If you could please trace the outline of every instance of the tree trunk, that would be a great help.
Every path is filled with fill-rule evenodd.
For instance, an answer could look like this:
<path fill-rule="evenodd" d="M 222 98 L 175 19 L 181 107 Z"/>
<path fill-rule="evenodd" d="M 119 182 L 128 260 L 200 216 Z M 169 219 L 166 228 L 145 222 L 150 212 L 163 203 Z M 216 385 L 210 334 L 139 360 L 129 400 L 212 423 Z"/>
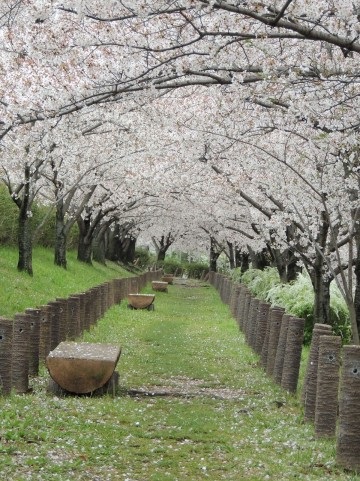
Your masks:
<path fill-rule="evenodd" d="M 300 269 L 297 262 L 297 258 L 292 254 L 291 250 L 287 249 L 285 251 L 281 251 L 277 249 L 271 249 L 272 257 L 280 278 L 281 282 L 285 284 L 290 282 L 296 279 Z"/>
<path fill-rule="evenodd" d="M 65 227 L 65 221 L 63 201 L 62 199 L 57 201 L 56 208 L 56 219 L 55 234 L 54 257 L 54 261 L 55 265 L 62 267 L 66 269 L 67 265 L 66 250 L 67 241 L 67 237 Z"/>
<path fill-rule="evenodd" d="M 132 236 L 125 238 L 122 247 L 122 259 L 124 263 L 129 264 L 133 263 L 135 260 L 135 256 L 136 238 Z"/>
<path fill-rule="evenodd" d="M 101 230 L 100 228 L 100 232 L 95 235 L 93 241 L 92 245 L 93 255 L 93 260 L 104 265 L 106 265 L 106 258 L 105 253 L 106 249 L 105 244 L 105 233 L 101 234 Z"/>
<path fill-rule="evenodd" d="M 132 226 L 130 224 L 124 225 L 116 224 L 113 230 L 109 232 L 108 240 L 108 244 L 106 252 L 106 256 L 109 260 L 116 261 L 120 261 L 126 264 L 134 263 L 135 258 L 135 254 L 136 238 L 129 234 L 129 232 Z"/>
<path fill-rule="evenodd" d="M 352 322 L 352 339 L 354 344 L 359 344 L 360 322 L 360 246 L 358 241 L 357 243 L 357 254 L 354 272 L 355 273 L 356 281 L 354 300 L 354 306 L 353 313 L 349 310 L 353 317 L 351 318 Z"/>
<path fill-rule="evenodd" d="M 93 252 L 93 259 L 102 264 L 106 265 L 106 256 L 107 250 L 109 246 L 109 241 L 111 238 L 112 232 L 109 227 L 115 221 L 111 217 L 108 221 L 104 222 L 96 227 L 92 244 Z"/>
<path fill-rule="evenodd" d="M 120 226 L 117 222 L 111 230 L 110 228 L 107 234 L 108 238 L 108 239 L 106 251 L 105 256 L 106 254 L 106 258 L 114 262 L 120 261 L 119 257 L 120 247 L 121 240 L 120 242 Z"/>
<path fill-rule="evenodd" d="M 17 267 L 18 271 L 25 271 L 31 276 L 33 275 L 32 260 L 32 242 L 31 223 L 26 209 L 21 208 L 19 213 L 18 236 L 18 262 Z"/>
<path fill-rule="evenodd" d="M 285 262 L 283 262 L 283 258 L 281 254 L 280 253 L 276 253 L 275 258 L 274 257 L 275 261 L 276 268 L 278 272 L 281 283 L 288 283 L 287 271 Z"/>
<path fill-rule="evenodd" d="M 327 215 L 324 211 L 322 214 L 322 223 L 319 227 L 319 230 L 317 238 L 317 244 L 316 257 L 314 262 L 308 269 L 314 291 L 314 323 L 331 324 L 330 319 L 330 284 L 332 279 L 326 272 L 326 266 L 324 258 L 322 254 L 322 250 L 325 249 L 327 237 L 328 237 L 329 225 Z"/>
<path fill-rule="evenodd" d="M 79 231 L 78 252 L 77 259 L 82 262 L 84 262 L 88 264 L 92 264 L 92 239 L 90 235 L 91 222 L 89 216 L 86 216 L 85 219 L 80 218 L 77 220 L 79 227 Z"/>
<path fill-rule="evenodd" d="M 27 164 L 25 167 L 25 180 L 24 191 L 22 200 L 15 201 L 19 208 L 18 229 L 18 263 L 17 267 L 18 271 L 25 271 L 31 276 L 33 275 L 32 260 L 32 241 L 31 220 L 29 212 L 31 212 L 32 202 L 30 196 L 30 169 Z"/>
<path fill-rule="evenodd" d="M 58 266 L 63 267 L 65 270 L 67 267 L 67 237 L 63 230 L 60 231 L 60 232 L 56 232 L 56 234 L 54 250 L 54 264 Z M 58 225 L 56 225 L 56 231 L 57 231 L 58 227 Z"/>
<path fill-rule="evenodd" d="M 157 256 L 157 261 L 162 261 L 165 259 L 166 253 L 169 248 L 173 243 L 174 239 L 170 231 L 166 236 L 162 235 L 159 242 L 155 237 L 152 237 L 153 242 L 156 250 Z"/>
<path fill-rule="evenodd" d="M 270 265 L 268 258 L 267 251 L 265 248 L 263 251 L 255 253 L 251 248 L 249 248 L 249 252 L 251 264 L 253 269 L 256 269 L 263 270 Z"/>
<path fill-rule="evenodd" d="M 314 291 L 314 323 L 331 324 L 330 315 L 330 285 L 331 281 L 328 277 L 323 275 L 323 269 L 312 272 L 311 278 Z"/>
<path fill-rule="evenodd" d="M 163 247 L 160 247 L 158 251 L 157 257 L 157 261 L 164 261 L 165 259 L 167 248 Z"/>
<path fill-rule="evenodd" d="M 243 273 L 249 270 L 250 266 L 249 258 L 249 254 L 247 253 L 242 253 L 240 268 L 242 273 Z"/>
<path fill-rule="evenodd" d="M 234 255 L 235 263 L 235 267 L 241 268 L 240 269 L 241 273 L 243 273 L 249 270 L 250 265 L 249 264 L 249 253 L 247 252 L 242 252 L 240 249 L 236 248 L 235 251 L 235 257 Z"/>
<path fill-rule="evenodd" d="M 84 262 L 91 265 L 92 263 L 92 249 L 91 242 L 89 243 L 86 238 L 80 235 L 79 237 L 78 250 L 77 260 Z"/>
<path fill-rule="evenodd" d="M 235 261 L 234 246 L 232 243 L 227 241 L 227 245 L 228 245 L 229 252 L 228 256 L 229 260 L 230 269 L 234 269 L 235 267 Z"/>
<path fill-rule="evenodd" d="M 268 249 L 273 263 L 277 269 L 281 282 L 285 284 L 290 282 L 296 279 L 299 269 L 296 256 L 294 255 L 293 248 L 289 247 L 287 248 L 279 249 L 276 244 L 276 234 L 270 231 L 270 238 L 271 240 L 268 245 Z M 288 245 L 293 244 L 296 240 L 296 225 L 292 224 L 286 227 L 286 240 Z"/>
<path fill-rule="evenodd" d="M 79 228 L 78 260 L 90 264 L 92 263 L 92 256 L 93 250 L 92 248 L 94 237 L 98 231 L 102 237 L 103 235 L 102 229 L 106 230 L 109 225 L 115 220 L 111 217 L 108 221 L 101 224 L 102 220 L 111 212 L 116 209 L 115 207 L 111 207 L 105 210 L 100 209 L 93 218 L 93 208 L 89 207 L 86 207 L 84 217 L 79 217 L 77 221 Z"/>
<path fill-rule="evenodd" d="M 298 259 L 292 254 L 291 253 L 291 258 L 287 266 L 287 282 L 291 282 L 296 280 L 298 275 L 301 271 L 301 267 L 299 266 Z"/>
<path fill-rule="evenodd" d="M 215 272 L 217 272 L 217 261 L 221 253 L 222 252 L 217 249 L 217 244 L 214 238 L 210 236 L 210 250 L 209 267 L 210 271 Z"/>

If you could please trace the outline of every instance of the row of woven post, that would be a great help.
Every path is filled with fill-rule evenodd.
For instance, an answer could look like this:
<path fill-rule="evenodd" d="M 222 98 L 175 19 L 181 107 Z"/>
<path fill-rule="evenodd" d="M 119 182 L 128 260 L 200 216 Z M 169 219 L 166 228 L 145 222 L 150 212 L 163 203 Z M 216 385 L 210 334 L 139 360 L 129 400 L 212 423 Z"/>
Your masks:
<path fill-rule="evenodd" d="M 13 390 L 17 393 L 27 393 L 30 388 L 30 378 L 38 375 L 40 363 L 45 361 L 49 352 L 56 348 L 59 343 L 66 340 L 74 340 L 97 323 L 111 306 L 118 304 L 130 293 L 139 292 L 147 283 L 157 279 L 162 275 L 162 270 L 146 272 L 136 277 L 114 279 L 80 293 L 72 295 L 66 298 L 59 298 L 36 308 L 28 308 L 22 313 L 16 314 L 13 319 L 0 317 L 0 394 L 7 395 Z"/>
<path fill-rule="evenodd" d="M 342 338 L 333 334 L 331 326 L 326 324 L 314 324 L 311 342 L 301 394 L 305 421 L 313 423 L 316 437 L 336 438 L 336 459 L 339 465 L 355 471 L 360 471 L 360 345 L 342 345 Z M 210 283 L 218 290 L 222 301 L 228 305 L 244 336 L 247 343 L 259 355 L 259 362 L 267 374 L 287 391 L 294 394 L 297 392 L 303 344 L 305 320 L 289 314 L 282 308 L 256 298 L 245 285 L 234 282 L 225 275 L 211 272 L 209 278 Z"/>

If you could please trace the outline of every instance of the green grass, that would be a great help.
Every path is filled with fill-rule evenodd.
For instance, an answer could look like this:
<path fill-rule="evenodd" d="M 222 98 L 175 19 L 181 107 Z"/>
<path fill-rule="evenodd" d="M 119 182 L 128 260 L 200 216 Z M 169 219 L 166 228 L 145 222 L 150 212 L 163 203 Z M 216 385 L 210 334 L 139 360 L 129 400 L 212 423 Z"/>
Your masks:
<path fill-rule="evenodd" d="M 46 304 L 57 297 L 63 297 L 84 291 L 111 278 L 128 277 L 132 275 L 114 263 L 108 261 L 106 267 L 96 262 L 91 266 L 76 260 L 76 253 L 71 251 L 67 254 L 68 266 L 66 270 L 53 264 L 54 255 L 52 250 L 38 247 L 34 249 L 33 262 L 34 276 L 32 277 L 25 273 L 17 271 L 18 254 L 15 248 L 0 246 L 0 316 L 11 317 L 18 312 L 23 312 L 26 308 Z"/>
<path fill-rule="evenodd" d="M 115 397 L 61 397 L 45 393 L 49 375 L 43 365 L 39 377 L 32 380 L 33 394 L 0 398 L 0 461 L 2 478 L 17 481 L 35 480 L 58 481 L 74 480 L 87 481 L 175 481 L 302 480 L 356 481 L 360 477 L 345 471 L 335 465 L 335 440 L 315 440 L 313 426 L 304 423 L 299 397 L 290 395 L 272 383 L 259 366 L 257 357 L 246 344 L 226 306 L 221 303 L 215 290 L 204 283 L 191 281 L 191 286 L 169 286 L 169 293 L 156 293 L 155 311 L 128 310 L 125 302 L 111 308 L 103 319 L 82 337 L 84 341 L 109 342 L 122 346 L 122 352 L 117 369 L 120 375 L 120 388 Z"/>

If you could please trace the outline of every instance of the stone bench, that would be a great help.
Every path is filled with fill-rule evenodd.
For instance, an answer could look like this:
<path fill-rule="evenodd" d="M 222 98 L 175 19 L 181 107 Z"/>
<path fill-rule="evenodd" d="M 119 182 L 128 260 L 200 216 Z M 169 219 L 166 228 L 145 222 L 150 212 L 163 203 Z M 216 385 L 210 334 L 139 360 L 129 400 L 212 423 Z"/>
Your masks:
<path fill-rule="evenodd" d="M 135 294 L 130 293 L 127 297 L 128 301 L 128 307 L 134 309 L 141 309 L 154 310 L 154 306 L 153 301 L 154 303 L 155 295 L 153 294 L 145 294 L 133 293 Z"/>
<path fill-rule="evenodd" d="M 161 281 L 163 282 L 167 282 L 167 283 L 172 285 L 174 280 L 174 276 L 172 275 L 163 275 L 165 276 L 161 277 Z"/>
<path fill-rule="evenodd" d="M 168 282 L 158 281 L 152 281 L 152 289 L 156 291 L 164 292 L 168 292 Z"/>
<path fill-rule="evenodd" d="M 118 362 L 121 352 L 121 348 L 112 344 L 100 343 L 76 342 L 61 342 L 54 350 L 50 352 L 46 358 L 46 365 L 53 381 L 65 392 L 80 394 L 88 394 L 101 389 L 112 380 L 115 368 Z"/>

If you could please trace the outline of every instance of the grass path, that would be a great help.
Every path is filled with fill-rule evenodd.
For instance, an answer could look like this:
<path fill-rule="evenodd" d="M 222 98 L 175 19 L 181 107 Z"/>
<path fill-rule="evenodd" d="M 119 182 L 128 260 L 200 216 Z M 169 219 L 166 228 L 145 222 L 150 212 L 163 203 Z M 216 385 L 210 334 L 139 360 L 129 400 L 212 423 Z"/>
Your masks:
<path fill-rule="evenodd" d="M 227 307 L 222 304 L 213 288 L 203 283 L 169 286 L 169 293 L 156 293 L 155 312 L 127 310 L 126 303 L 113 307 L 91 332 L 85 334 L 83 340 L 95 342 L 111 342 L 122 346 L 122 354 L 117 369 L 120 375 L 120 391 L 115 397 L 58 397 L 46 394 L 47 372 L 43 367 L 42 375 L 33 382 L 34 391 L 31 395 L 0 398 L 0 479 L 25 480 L 135 481 L 272 480 L 360 480 L 358 476 L 344 472 L 335 465 L 335 442 L 315 440 L 312 426 L 303 423 L 301 408 L 297 397 L 290 396 L 272 383 L 258 366 L 258 359 L 245 344 Z"/>

